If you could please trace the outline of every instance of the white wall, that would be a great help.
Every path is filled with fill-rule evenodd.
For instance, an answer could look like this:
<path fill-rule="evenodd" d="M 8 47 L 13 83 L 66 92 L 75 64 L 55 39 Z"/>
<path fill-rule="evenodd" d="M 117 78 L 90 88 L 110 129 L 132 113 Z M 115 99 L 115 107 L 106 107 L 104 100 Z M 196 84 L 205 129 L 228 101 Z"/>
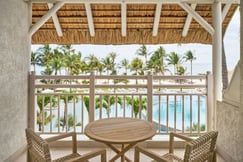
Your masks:
<path fill-rule="evenodd" d="M 10 157 L 16 153 L 21 148 L 26 145 L 25 134 L 24 130 L 27 126 L 27 80 L 29 68 L 30 48 L 30 39 L 28 34 L 28 30 L 30 25 L 29 12 L 28 4 L 21 0 L 1 0 L 0 3 L 0 151 L 0 161 L 10 161 Z"/>

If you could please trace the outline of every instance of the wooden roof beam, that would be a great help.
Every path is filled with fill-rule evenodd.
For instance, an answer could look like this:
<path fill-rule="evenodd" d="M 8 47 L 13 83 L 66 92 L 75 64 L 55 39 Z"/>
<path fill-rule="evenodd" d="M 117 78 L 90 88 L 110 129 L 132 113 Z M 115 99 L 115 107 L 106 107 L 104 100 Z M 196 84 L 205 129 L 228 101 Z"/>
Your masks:
<path fill-rule="evenodd" d="M 156 6 L 155 16 L 154 19 L 153 32 L 153 36 L 157 36 L 158 32 L 159 24 L 160 20 L 160 16 L 161 12 L 162 4 L 161 2 L 158 2 Z"/>
<path fill-rule="evenodd" d="M 57 2 L 46 14 L 42 16 L 40 20 L 33 25 L 31 27 L 29 31 L 30 36 L 32 36 L 45 22 L 59 10 L 65 3 L 66 2 L 60 1 L 62 2 Z"/>
<path fill-rule="evenodd" d="M 188 12 L 188 14 L 191 14 L 194 19 L 212 35 L 213 35 L 215 31 L 213 27 L 205 20 L 194 10 L 186 3 L 184 2 L 180 2 L 182 3 L 178 3 L 184 10 Z"/>
<path fill-rule="evenodd" d="M 223 22 L 232 4 L 233 3 L 227 3 L 224 7 L 222 13 L 222 22 Z"/>
<path fill-rule="evenodd" d="M 126 22 L 127 12 L 127 4 L 124 2 L 122 2 L 121 5 L 121 24 L 122 22 L 121 27 L 121 32 L 123 37 L 127 36 L 126 35 L 127 21 Z"/>
<path fill-rule="evenodd" d="M 59 37 L 63 36 L 62 30 L 59 22 L 57 14 L 56 13 L 52 15 L 53 22 L 57 32 L 58 36 L 61 36 Z M 51 9 L 53 6 L 53 4 L 49 3 L 47 4 L 49 9 Z"/>
<path fill-rule="evenodd" d="M 95 35 L 95 33 L 94 26 L 92 13 L 90 3 L 86 2 L 88 3 L 85 3 L 85 7 L 87 16 L 88 23 L 90 35 L 92 37 L 96 36 Z"/>
<path fill-rule="evenodd" d="M 138 3 L 143 4 L 154 4 L 158 3 L 158 0 L 25 0 L 23 1 L 28 1 L 34 3 L 55 3 L 59 2 L 72 3 L 91 3 L 89 4 L 96 3 L 101 3 L 106 4 L 113 3 L 115 4 L 124 2 L 127 4 L 134 4 Z M 192 4 L 190 3 L 205 4 L 213 4 L 215 0 L 163 0 L 163 4 L 177 4 L 182 2 L 186 2 Z M 219 0 L 222 4 L 231 3 L 236 4 L 240 4 L 240 0 Z"/>
<path fill-rule="evenodd" d="M 182 34 L 183 37 L 186 37 L 191 23 L 192 19 L 192 16 L 189 12 L 188 15 L 186 19 Z M 196 3 L 192 3 L 194 4 L 191 4 L 191 7 L 194 11 L 195 9 L 197 4 Z"/>

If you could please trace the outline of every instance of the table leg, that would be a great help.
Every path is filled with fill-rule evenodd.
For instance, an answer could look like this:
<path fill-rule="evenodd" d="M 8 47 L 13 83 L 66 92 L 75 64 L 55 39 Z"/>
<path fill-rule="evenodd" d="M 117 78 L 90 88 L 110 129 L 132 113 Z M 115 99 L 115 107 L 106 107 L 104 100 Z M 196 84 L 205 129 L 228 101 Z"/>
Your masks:
<path fill-rule="evenodd" d="M 120 157 L 121 157 L 121 161 L 122 159 L 123 161 L 122 157 L 123 158 L 128 162 L 132 162 L 132 160 L 131 160 L 127 157 L 125 156 L 125 152 L 126 152 L 137 143 L 130 143 L 132 144 L 128 144 L 125 148 L 124 143 L 123 145 L 121 149 L 122 150 L 119 150 L 111 144 L 105 144 L 108 146 L 115 152 L 118 154 L 114 156 L 109 162 L 113 162 Z"/>
<path fill-rule="evenodd" d="M 125 162 L 125 155 L 123 153 L 121 156 L 121 162 Z M 121 149 L 122 150 L 124 150 L 124 144 L 122 144 Z"/>

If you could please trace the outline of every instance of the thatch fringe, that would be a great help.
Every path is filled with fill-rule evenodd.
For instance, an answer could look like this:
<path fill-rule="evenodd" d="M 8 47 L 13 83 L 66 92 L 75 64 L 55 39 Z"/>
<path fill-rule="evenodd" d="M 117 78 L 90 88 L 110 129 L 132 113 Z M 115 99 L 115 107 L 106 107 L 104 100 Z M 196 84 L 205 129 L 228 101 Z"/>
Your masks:
<path fill-rule="evenodd" d="M 89 44 L 111 44 L 115 45 L 124 44 L 160 44 L 183 43 L 197 43 L 210 44 L 212 43 L 212 39 L 210 34 L 204 34 L 207 33 L 204 29 L 200 30 L 190 30 L 187 37 L 182 37 L 181 35 L 182 31 L 178 30 L 168 29 L 167 30 L 159 31 L 158 36 L 152 37 L 152 30 L 140 30 L 128 31 L 126 37 L 122 37 L 120 30 L 95 30 L 95 37 L 91 37 L 89 31 L 75 30 L 69 30 L 63 32 L 63 37 L 58 37 L 55 30 L 50 31 L 50 30 L 44 31 L 46 30 L 40 30 L 32 36 L 32 44 Z"/>

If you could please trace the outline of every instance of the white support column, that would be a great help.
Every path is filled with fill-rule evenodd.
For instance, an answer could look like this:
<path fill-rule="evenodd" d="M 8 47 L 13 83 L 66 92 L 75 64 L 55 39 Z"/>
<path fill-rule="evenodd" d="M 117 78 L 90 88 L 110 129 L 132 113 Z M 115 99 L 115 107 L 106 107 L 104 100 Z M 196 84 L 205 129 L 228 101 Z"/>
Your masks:
<path fill-rule="evenodd" d="M 212 6 L 213 14 L 213 26 L 215 30 L 214 34 L 212 36 L 212 54 L 213 52 L 212 60 L 213 82 L 213 86 L 214 106 L 212 114 L 212 123 L 211 128 L 214 129 L 215 127 L 215 121 L 216 121 L 215 117 L 215 113 L 217 102 L 218 100 L 222 100 L 222 74 L 221 76 L 222 70 L 222 21 L 221 2 L 216 0 L 213 4 Z"/>

